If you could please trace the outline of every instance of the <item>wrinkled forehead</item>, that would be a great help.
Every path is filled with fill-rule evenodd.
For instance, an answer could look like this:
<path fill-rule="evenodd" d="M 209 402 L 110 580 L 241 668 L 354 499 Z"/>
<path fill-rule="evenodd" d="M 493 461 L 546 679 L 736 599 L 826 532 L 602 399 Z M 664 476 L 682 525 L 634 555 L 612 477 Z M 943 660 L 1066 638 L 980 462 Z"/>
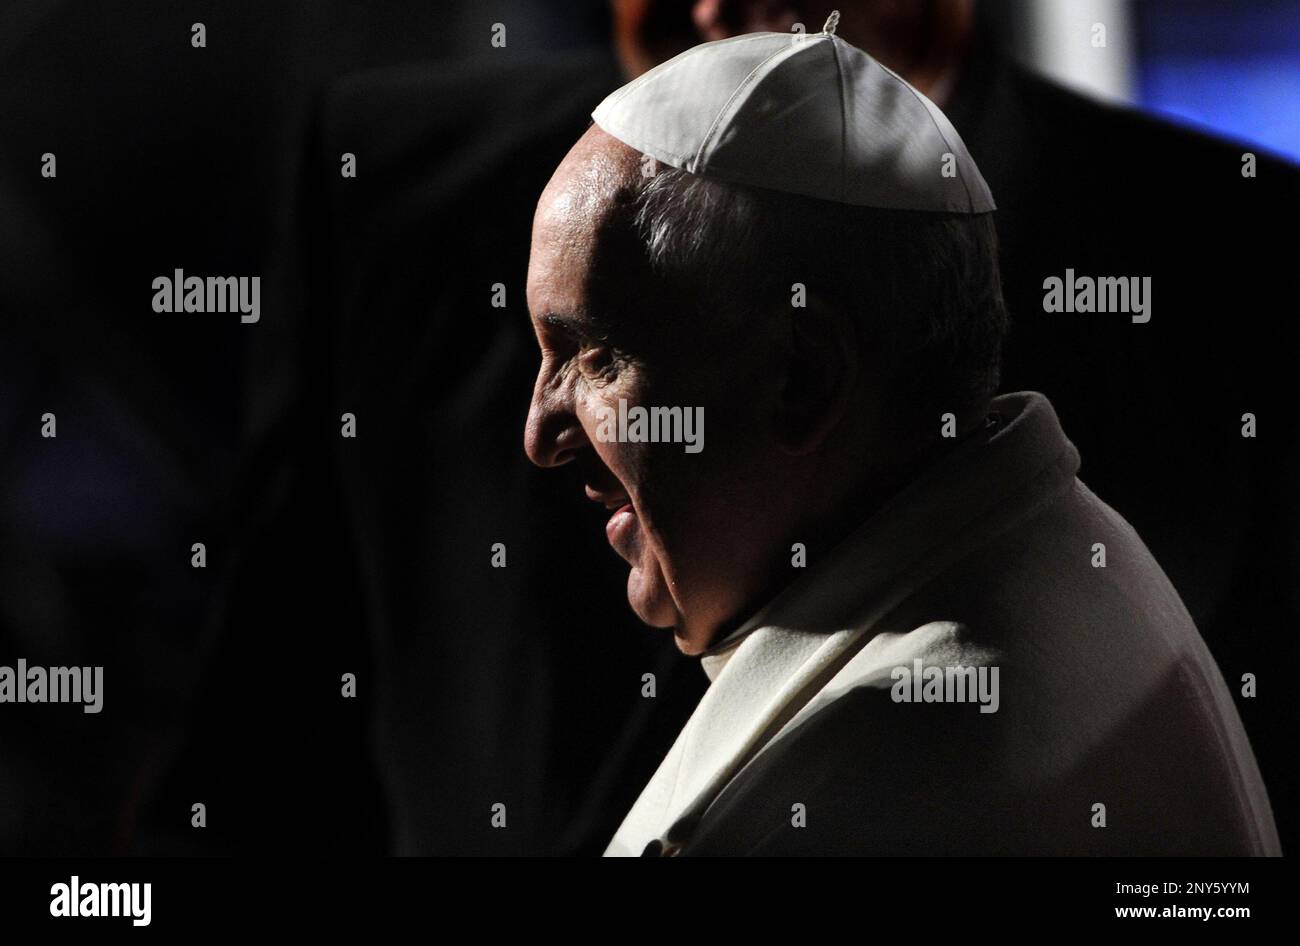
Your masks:
<path fill-rule="evenodd" d="M 534 219 L 534 243 L 541 242 L 565 244 L 585 239 L 592 240 L 626 222 L 628 207 L 639 185 L 641 154 L 593 125 L 570 150 L 555 171 L 539 199 Z"/>
<path fill-rule="evenodd" d="M 605 308 L 621 295 L 615 290 L 641 275 L 644 258 L 632 225 L 632 201 L 641 183 L 641 155 L 593 125 L 564 158 L 543 192 L 535 211 L 529 271 L 530 306 L 559 300 L 535 298 L 539 295 L 582 295 L 584 304 Z M 574 298 L 562 300 L 572 306 Z"/>
<path fill-rule="evenodd" d="M 539 201 L 537 212 L 538 221 L 562 217 L 573 213 L 600 214 L 625 203 L 637 186 L 642 155 L 593 124 L 569 151 L 552 176 Z"/>

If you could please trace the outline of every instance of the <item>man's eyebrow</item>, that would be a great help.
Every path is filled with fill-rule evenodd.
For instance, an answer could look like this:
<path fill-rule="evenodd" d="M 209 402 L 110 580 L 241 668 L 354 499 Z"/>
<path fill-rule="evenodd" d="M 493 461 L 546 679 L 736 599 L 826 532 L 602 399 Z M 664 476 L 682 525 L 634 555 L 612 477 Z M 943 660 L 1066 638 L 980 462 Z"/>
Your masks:
<path fill-rule="evenodd" d="M 538 317 L 538 321 L 546 325 L 568 332 L 576 332 L 580 331 L 580 321 L 575 317 L 551 312 L 542 314 Z"/>
<path fill-rule="evenodd" d="M 588 320 L 575 315 L 547 312 L 538 317 L 539 322 L 575 337 L 586 339 L 604 340 L 605 334 L 601 332 Z"/>

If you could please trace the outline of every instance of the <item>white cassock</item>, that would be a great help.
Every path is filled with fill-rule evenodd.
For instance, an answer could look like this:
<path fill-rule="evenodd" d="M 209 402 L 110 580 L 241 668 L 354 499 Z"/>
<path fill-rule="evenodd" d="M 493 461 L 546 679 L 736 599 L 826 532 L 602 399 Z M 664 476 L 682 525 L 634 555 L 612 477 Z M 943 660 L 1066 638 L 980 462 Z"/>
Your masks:
<path fill-rule="evenodd" d="M 1080 460 L 1044 396 L 1023 392 L 994 400 L 998 423 L 962 445 L 702 659 L 712 685 L 614 837 L 605 854 L 1126 854 L 1260 855 L 1281 853 L 1267 795 L 1231 694 L 1175 590 L 1131 527 L 1075 478 Z M 934 666 L 951 684 L 935 684 L 930 699 L 908 679 Z"/>

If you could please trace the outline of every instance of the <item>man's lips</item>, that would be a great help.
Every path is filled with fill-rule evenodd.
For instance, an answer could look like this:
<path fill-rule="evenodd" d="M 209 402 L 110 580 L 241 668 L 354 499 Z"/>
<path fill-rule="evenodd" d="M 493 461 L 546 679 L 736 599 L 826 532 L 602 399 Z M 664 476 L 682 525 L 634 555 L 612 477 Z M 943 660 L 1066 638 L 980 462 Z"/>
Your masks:
<path fill-rule="evenodd" d="M 615 492 L 603 492 L 588 484 L 585 488 L 585 493 L 589 499 L 605 506 L 612 514 L 606 525 L 606 534 L 608 540 L 615 550 L 626 557 L 629 550 L 629 543 L 636 529 L 637 517 L 629 496 L 621 491 Z"/>
<path fill-rule="evenodd" d="M 629 497 L 624 493 L 607 493 L 596 489 L 589 485 L 585 485 L 585 491 L 587 498 L 595 502 L 603 504 L 607 510 L 615 511 L 624 505 L 631 503 Z"/>
<path fill-rule="evenodd" d="M 606 527 L 607 539 L 617 552 L 623 553 L 629 538 L 636 527 L 636 515 L 630 502 L 618 507 L 608 521 Z"/>

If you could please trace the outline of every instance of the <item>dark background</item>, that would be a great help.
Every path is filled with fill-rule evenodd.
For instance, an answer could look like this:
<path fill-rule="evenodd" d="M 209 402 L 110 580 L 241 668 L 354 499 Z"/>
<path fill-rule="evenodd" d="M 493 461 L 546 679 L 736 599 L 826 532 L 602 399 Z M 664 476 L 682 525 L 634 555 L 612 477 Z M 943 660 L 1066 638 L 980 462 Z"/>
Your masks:
<path fill-rule="evenodd" d="M 592 853 L 600 849 L 704 688 L 703 674 L 627 613 L 621 571 L 572 480 L 528 469 L 520 446 L 533 360 L 523 303 L 527 221 L 538 191 L 597 101 L 619 83 L 602 3 L 16 3 L 0 13 L 0 664 L 104 665 L 105 711 L 95 716 L 67 706 L 0 706 L 0 854 L 203 853 Z M 1183 269 L 1230 268 L 1207 288 L 1195 345 L 1178 335 L 1161 354 L 1132 349 L 1110 362 L 1112 337 L 1046 335 L 1026 325 L 1013 340 L 1008 382 L 1047 390 L 1084 454 L 1083 478 L 1139 528 L 1186 598 L 1236 694 L 1243 671 L 1262 677 L 1258 705 L 1239 705 L 1270 789 L 1285 847 L 1293 836 L 1295 613 L 1296 505 L 1280 503 L 1292 482 L 1293 338 L 1281 328 L 1296 312 L 1294 183 L 1280 205 L 1207 194 L 1192 172 L 1167 174 L 1130 246 L 1174 246 Z M 1076 168 L 1043 143 L 1079 131 L 1066 102 L 1018 88 L 1019 123 L 968 132 L 978 101 L 954 102 L 953 117 L 989 177 L 1018 181 L 1025 193 L 1004 200 L 1009 264 L 1040 278 L 1081 259 L 1101 273 L 1137 271 L 1105 255 L 1110 240 L 1062 239 L 1062 257 L 1033 255 L 1038 235 L 1090 212 L 1073 169 L 1146 194 L 1142 154 L 1199 155 L 1193 166 L 1235 161 L 1241 149 L 1192 146 L 1148 126 L 1102 122 Z M 152 313 L 150 280 L 177 268 L 194 275 L 261 275 L 263 318 Z M 1266 405 L 1269 460 L 1245 473 L 1148 420 L 1187 411 L 1196 423 L 1229 423 L 1244 403 Z M 1015 47 L 1019 20 L 1010 6 L 985 15 L 988 37 Z M 1210 490 L 1151 487 L 1198 465 L 1215 469 Z M 1007 286 L 1014 313 L 1042 291 L 1026 279 Z M 338 181 L 338 153 L 358 153 L 358 180 Z M 358 414 L 357 441 L 337 437 L 340 412 Z M 489 828 L 493 803 L 508 804 L 510 830 Z M 510 567 L 489 569 L 493 541 L 507 543 Z M 343 672 L 359 675 L 359 699 L 339 698 Z M 40 438 L 40 415 L 57 414 L 58 439 Z M 41 153 L 57 154 L 58 178 L 40 178 Z M 507 309 L 490 308 L 490 285 L 508 285 Z M 190 545 L 207 544 L 208 568 L 191 568 Z M 490 48 L 490 25 L 507 24 L 507 48 Z M 192 803 L 207 804 L 208 828 L 190 827 Z M 207 25 L 207 48 L 190 47 L 192 22 Z M 639 696 L 645 672 L 657 674 L 658 699 Z M 1005 92 L 992 65 L 983 95 Z"/>

